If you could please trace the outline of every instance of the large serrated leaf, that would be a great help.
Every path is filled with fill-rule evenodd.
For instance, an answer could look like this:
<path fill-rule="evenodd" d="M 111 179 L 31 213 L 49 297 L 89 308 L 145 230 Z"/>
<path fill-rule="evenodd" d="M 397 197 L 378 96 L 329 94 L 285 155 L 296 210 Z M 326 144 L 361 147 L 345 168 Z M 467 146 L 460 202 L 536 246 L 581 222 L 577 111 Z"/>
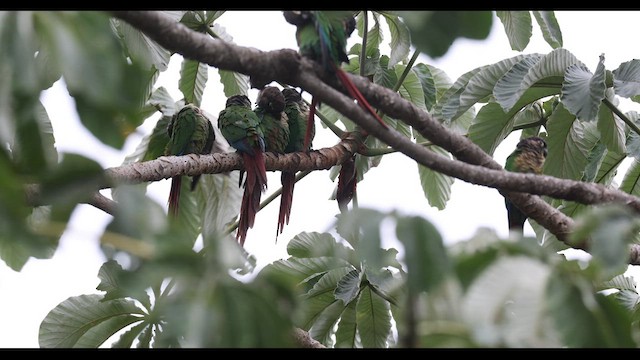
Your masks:
<path fill-rule="evenodd" d="M 240 94 L 241 95 L 247 95 L 249 87 L 249 77 L 243 74 L 231 71 L 219 69 L 218 72 L 220 77 L 220 81 L 223 86 L 223 90 L 226 97 Z"/>
<path fill-rule="evenodd" d="M 501 21 L 503 25 L 512 50 L 523 51 L 529 43 L 532 33 L 532 21 L 529 11 L 496 11 L 496 15 Z"/>
<path fill-rule="evenodd" d="M 442 237 L 432 223 L 421 217 L 402 217 L 397 220 L 396 235 L 404 247 L 405 253 L 405 260 L 407 267 L 409 289 L 416 293 L 423 291 L 428 291 L 438 286 L 448 274 L 450 270 L 450 263 L 444 246 Z"/>
<path fill-rule="evenodd" d="M 274 271 L 277 271 L 293 277 L 297 282 L 303 282 L 315 277 L 318 275 L 322 275 L 333 269 L 344 268 L 350 267 L 352 265 L 344 260 L 331 257 L 303 258 L 303 259 L 292 257 L 285 260 L 279 260 L 269 265 Z"/>
<path fill-rule="evenodd" d="M 363 347 L 368 348 L 385 348 L 387 345 L 387 340 L 390 334 L 391 328 L 391 323 L 390 304 L 379 296 L 370 287 L 366 287 L 362 289 L 356 305 L 356 318 L 358 330 Z"/>
<path fill-rule="evenodd" d="M 427 111 L 425 100 L 425 96 L 422 89 L 422 84 L 419 79 L 415 72 L 409 71 L 406 77 L 398 90 L 399 93 L 402 97 L 421 109 Z M 394 67 L 398 79 L 407 67 L 404 65 L 399 64 Z"/>
<path fill-rule="evenodd" d="M 335 346 L 337 348 L 355 348 L 357 344 L 357 333 L 356 310 L 356 303 L 354 300 L 344 309 L 337 325 L 337 329 L 335 335 L 336 339 Z"/>
<path fill-rule="evenodd" d="M 544 346 L 551 347 L 560 345 L 550 324 L 550 318 L 546 313 L 546 305 L 544 299 L 547 281 L 551 275 L 550 269 L 544 264 L 536 260 L 523 256 L 501 257 L 495 261 L 472 283 L 463 300 L 463 314 L 465 322 L 473 326 L 473 337 L 478 343 L 489 347 L 504 344 L 508 346 Z"/>
<path fill-rule="evenodd" d="M 525 89 L 523 91 L 523 81 L 529 72 L 543 57 L 537 54 L 532 54 L 531 56 L 525 57 L 516 63 L 512 65 L 510 69 L 495 83 L 493 90 L 493 94 L 497 102 L 501 105 L 505 112 L 509 111 L 518 100 Z"/>
<path fill-rule="evenodd" d="M 389 66 L 393 66 L 402 61 L 408 56 L 410 49 L 411 41 L 409 29 L 406 26 L 397 15 L 385 12 L 381 12 L 381 14 L 385 19 L 389 28 L 391 39 L 389 44 L 391 51 L 390 50 Z"/>
<path fill-rule="evenodd" d="M 478 102 L 492 95 L 494 87 L 498 80 L 504 76 L 511 68 L 515 64 L 519 62 L 525 57 L 539 56 L 536 53 L 529 55 L 520 55 L 507 59 L 501 61 L 494 64 L 482 67 L 468 82 L 459 98 L 459 106 L 453 118 L 455 118 Z"/>
<path fill-rule="evenodd" d="M 624 176 L 621 184 L 619 190 L 623 191 L 635 196 L 640 196 L 640 160 L 634 159 L 628 168 Z"/>
<path fill-rule="evenodd" d="M 307 232 L 301 232 L 292 238 L 287 245 L 287 253 L 293 257 L 302 258 L 322 257 L 322 256 L 342 258 L 349 261 L 350 254 L 353 254 L 353 250 L 340 243 L 329 233 Z"/>
<path fill-rule="evenodd" d="M 427 199 L 430 205 L 442 211 L 446 206 L 451 194 L 451 186 L 455 179 L 452 177 L 433 170 L 416 162 L 417 165 L 420 182 L 424 195 Z M 451 155 L 447 151 L 440 147 L 436 146 L 429 146 L 428 150 L 451 159 Z"/>
<path fill-rule="evenodd" d="M 563 45 L 562 37 L 562 33 L 559 25 L 553 11 L 532 11 L 533 14 L 542 32 L 543 37 L 548 44 L 554 49 L 561 48 Z"/>
<path fill-rule="evenodd" d="M 582 178 L 585 167 L 587 163 L 588 151 L 591 149 L 585 149 L 586 146 L 581 146 L 580 143 L 583 139 L 583 134 L 585 126 L 595 126 L 595 123 L 586 123 L 575 121 L 575 117 L 559 103 L 547 123 L 548 134 L 547 141 L 549 155 L 544 165 L 544 173 L 548 175 L 564 178 L 578 180 Z"/>
<path fill-rule="evenodd" d="M 605 80 L 604 55 L 600 55 L 600 59 L 594 74 L 591 73 L 585 65 L 579 63 L 569 66 L 565 73 L 560 99 L 567 109 L 580 120 L 585 121 L 591 121 L 597 118 L 599 106 L 605 96 L 605 91 L 606 87 Z"/>
<path fill-rule="evenodd" d="M 39 345 L 44 348 L 67 348 L 76 347 L 82 339 L 84 345 L 89 345 L 83 338 L 90 330 L 108 320 L 116 319 L 112 322 L 107 322 L 107 326 L 98 328 L 99 332 L 93 332 L 93 339 L 106 339 L 131 323 L 141 320 L 142 312 L 132 301 L 120 299 L 102 302 L 102 295 L 93 294 L 70 297 L 51 310 L 43 320 L 39 330 Z M 96 347 L 102 343 L 90 344 Z"/>
<path fill-rule="evenodd" d="M 439 116 L 447 123 L 453 120 L 458 112 L 460 103 L 460 97 L 469 81 L 473 76 L 482 70 L 482 66 L 467 72 L 459 77 L 450 88 L 446 90 L 439 99 L 433 110 L 434 115 Z"/>
<path fill-rule="evenodd" d="M 222 233 L 229 222 L 235 218 L 239 212 L 242 195 L 242 191 L 238 186 L 239 172 L 232 172 L 227 174 L 202 174 L 196 190 L 196 200 L 199 205 L 198 211 L 202 216 L 203 226 L 207 226 L 211 230 L 215 230 Z"/>
<path fill-rule="evenodd" d="M 451 86 L 451 80 L 444 71 L 435 67 L 421 63 L 414 65 L 412 70 L 418 77 L 422 86 L 425 99 L 425 106 L 431 111 L 437 103 L 436 103 Z"/>
<path fill-rule="evenodd" d="M 333 329 L 344 309 L 344 304 L 339 301 L 334 301 L 325 308 L 322 311 L 314 320 L 313 324 L 309 330 L 309 335 L 314 339 L 320 342 L 327 347 L 332 347 L 334 342 L 333 337 Z"/>
<path fill-rule="evenodd" d="M 183 95 L 186 103 L 193 104 L 200 107 L 202 102 L 202 97 L 208 77 L 209 65 L 188 59 L 183 59 L 182 65 L 180 73 L 179 88 Z"/>
<path fill-rule="evenodd" d="M 171 55 L 169 51 L 165 49 L 136 28 L 123 21 L 117 21 L 116 27 L 132 60 L 141 63 L 143 67 L 148 69 L 152 66 L 162 72 L 167 70 Z"/>
<path fill-rule="evenodd" d="M 614 87 L 616 95 L 629 98 L 640 94 L 640 60 L 636 59 L 620 64 L 617 69 L 613 70 L 614 80 Z"/>
<path fill-rule="evenodd" d="M 625 143 L 626 139 L 625 129 L 626 127 L 625 123 L 618 117 L 612 111 L 604 102 L 601 102 L 597 114 L 597 127 L 601 135 L 601 140 L 606 146 L 609 151 L 615 152 L 620 154 L 624 154 L 627 152 Z"/>
<path fill-rule="evenodd" d="M 361 279 L 360 278 L 360 273 L 357 269 L 353 269 L 339 280 L 334 291 L 334 294 L 337 299 L 341 300 L 345 306 L 351 302 L 352 300 L 356 298 L 359 292 Z"/>
<path fill-rule="evenodd" d="M 593 181 L 600 184 L 607 186 L 611 185 L 614 178 L 617 174 L 617 169 L 627 157 L 623 154 L 619 154 L 611 151 L 606 151 L 599 166 L 598 171 Z"/>

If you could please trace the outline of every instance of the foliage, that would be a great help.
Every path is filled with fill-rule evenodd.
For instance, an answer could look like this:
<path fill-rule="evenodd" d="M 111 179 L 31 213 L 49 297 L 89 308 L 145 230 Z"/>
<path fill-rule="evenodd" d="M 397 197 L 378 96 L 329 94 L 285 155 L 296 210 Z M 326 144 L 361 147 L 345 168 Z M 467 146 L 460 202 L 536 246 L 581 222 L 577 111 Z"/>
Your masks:
<path fill-rule="evenodd" d="M 237 245 L 228 230 L 239 212 L 238 173 L 203 175 L 196 191 L 182 191 L 179 221 L 169 221 L 163 208 L 145 195 L 146 185 L 113 184 L 112 195 L 119 205 L 100 239 L 107 260 L 98 272 L 100 295 L 78 295 L 66 299 L 48 313 L 40 325 L 39 340 L 42 347 L 283 347 L 297 346 L 291 329 L 299 327 L 327 347 L 633 347 L 638 343 L 639 296 L 633 279 L 625 277 L 628 245 L 636 241 L 640 223 L 627 209 L 613 206 L 588 207 L 575 202 L 546 199 L 552 205 L 578 221 L 573 241 L 587 238 L 592 251 L 590 261 L 569 260 L 557 252 L 567 247 L 536 223 L 537 240 L 516 236 L 504 239 L 482 228 L 471 239 L 447 246 L 434 226 L 424 218 L 357 207 L 338 216 L 331 233 L 302 232 L 287 242 L 288 257 L 255 271 L 255 258 Z M 38 99 L 41 92 L 63 77 L 84 126 L 103 143 L 118 149 L 145 121 L 155 121 L 155 126 L 123 164 L 160 158 L 167 140 L 166 127 L 172 115 L 185 103 L 200 104 L 210 76 L 208 64 L 182 58 L 178 85 L 183 97 L 175 100 L 164 88 L 154 86 L 160 72 L 166 71 L 172 54 L 129 24 L 98 12 L 1 12 L 0 17 L 0 72 L 4 80 L 0 89 L 0 258 L 18 272 L 30 257 L 50 258 L 75 206 L 86 201 L 106 182 L 100 165 L 77 154 L 58 154 L 49 116 Z M 465 135 L 490 155 L 511 132 L 522 131 L 522 136 L 544 135 L 550 149 L 543 173 L 557 177 L 604 184 L 638 196 L 638 114 L 620 112 L 616 106 L 619 97 L 636 100 L 640 94 L 640 61 L 631 60 L 610 71 L 601 55 L 593 71 L 562 46 L 562 33 L 552 11 L 497 11 L 512 49 L 524 51 L 532 35 L 532 13 L 552 51 L 545 54 L 522 54 L 468 71 L 453 82 L 443 71 L 410 56 L 412 47 L 432 57 L 442 56 L 457 38 L 486 39 L 493 20 L 492 12 L 362 12 L 357 12 L 357 38 L 365 39 L 349 49 L 350 62 L 343 68 L 393 90 L 455 132 Z M 192 30 L 227 42 L 232 39 L 216 21 L 224 11 L 178 11 L 165 13 Z M 446 209 L 454 179 L 418 164 L 417 171 L 427 205 Z M 249 92 L 248 77 L 225 69 L 217 69 L 224 96 Z M 385 115 L 384 120 L 406 137 L 450 158 L 452 154 L 431 144 L 408 124 Z M 319 110 L 325 121 L 354 131 L 354 123 L 327 105 Z M 358 181 L 385 156 L 357 156 Z M 43 205 L 26 204 L 23 189 L 25 184 L 40 184 Z M 611 181 L 622 160 L 635 158 L 620 186 Z M 388 148 L 371 136 L 365 141 L 369 150 Z M 380 51 L 385 33 L 390 35 L 389 54 Z M 215 151 L 231 151 L 218 135 Z M 238 276 L 257 272 L 251 281 Z M 339 173 L 338 165 L 330 172 L 333 179 Z"/>

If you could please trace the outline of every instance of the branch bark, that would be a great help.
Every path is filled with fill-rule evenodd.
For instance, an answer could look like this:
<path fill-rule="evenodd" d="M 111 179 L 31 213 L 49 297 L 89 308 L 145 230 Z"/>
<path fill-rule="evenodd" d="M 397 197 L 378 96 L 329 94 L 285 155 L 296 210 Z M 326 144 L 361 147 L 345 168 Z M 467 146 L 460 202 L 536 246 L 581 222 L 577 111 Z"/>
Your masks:
<path fill-rule="evenodd" d="M 380 109 L 389 116 L 404 121 L 433 143 L 449 151 L 458 160 L 452 160 L 432 152 L 396 131 L 382 128 L 373 117 L 365 112 L 347 96 L 335 89 L 337 85 L 334 79 L 327 79 L 331 86 L 321 79 L 315 63 L 288 49 L 265 52 L 224 42 L 193 31 L 159 12 L 131 11 L 115 11 L 112 15 L 129 23 L 169 50 L 214 67 L 239 72 L 249 76 L 253 87 L 259 88 L 273 81 L 303 88 L 324 103 L 329 105 L 353 121 L 367 132 L 421 164 L 441 173 L 469 182 L 498 189 L 504 196 L 509 198 L 531 218 L 553 233 L 559 240 L 567 242 L 569 234 L 574 225 L 574 221 L 533 194 L 542 195 L 589 204 L 616 202 L 630 206 L 635 211 L 640 213 L 640 199 L 623 192 L 595 184 L 536 175 L 507 172 L 479 147 L 465 137 L 451 131 L 428 114 L 387 88 L 374 84 L 364 78 L 352 75 L 351 78 L 372 105 Z M 178 169 L 180 174 L 193 175 L 200 160 L 204 160 L 202 171 L 208 173 L 216 171 L 210 161 L 224 163 L 228 166 L 224 172 L 241 168 L 241 160 L 236 154 L 216 154 L 199 157 L 190 156 L 177 160 L 162 158 L 147 163 L 130 165 L 131 169 L 119 168 L 106 169 L 110 177 L 119 182 L 130 180 L 136 176 L 120 173 L 129 170 L 139 172 L 138 167 L 147 167 L 159 173 L 142 181 L 152 181 L 168 177 Z M 319 161 L 312 152 L 307 160 L 306 155 L 267 156 L 267 170 L 293 169 L 294 165 L 287 163 L 295 158 L 300 158 L 295 170 L 316 170 L 314 166 L 306 167 Z"/>

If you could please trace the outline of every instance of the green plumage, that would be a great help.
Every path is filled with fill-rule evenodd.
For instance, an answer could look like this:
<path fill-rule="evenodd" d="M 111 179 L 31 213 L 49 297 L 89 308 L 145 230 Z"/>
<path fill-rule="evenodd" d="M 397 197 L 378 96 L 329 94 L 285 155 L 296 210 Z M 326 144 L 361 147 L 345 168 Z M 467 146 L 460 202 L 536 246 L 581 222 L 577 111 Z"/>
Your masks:
<path fill-rule="evenodd" d="M 289 142 L 289 138 L 290 134 L 287 116 L 284 112 L 285 106 L 285 100 L 283 95 L 277 87 L 267 86 L 259 92 L 256 103 L 257 107 L 253 110 L 260 120 L 260 127 L 264 133 L 265 145 L 266 151 L 280 153 L 284 153 L 286 147 Z"/>
<path fill-rule="evenodd" d="M 543 169 L 544 162 L 547 155 L 547 144 L 541 137 L 530 137 L 521 140 L 517 145 L 515 150 L 508 156 L 505 165 L 505 170 L 515 172 L 541 174 Z M 505 205 L 507 209 L 509 229 L 522 232 L 527 216 L 509 200 L 505 198 Z"/>
<path fill-rule="evenodd" d="M 304 140 L 308 125 L 307 118 L 308 118 L 309 108 L 302 98 L 299 92 L 292 88 L 285 88 L 281 91 L 285 99 L 285 107 L 284 111 L 287 116 L 289 131 L 289 141 L 284 151 L 286 153 L 310 150 L 312 146 L 311 141 L 306 149 L 304 147 Z M 315 124 L 311 123 L 311 140 L 313 140 L 315 133 Z"/>
<path fill-rule="evenodd" d="M 209 120 L 198 107 L 192 104 L 186 104 L 178 113 L 174 115 L 169 123 L 167 130 L 170 139 L 165 148 L 165 156 L 173 155 L 178 156 L 189 154 L 205 154 L 210 153 L 215 139 L 215 135 L 212 124 Z M 177 217 L 181 183 L 181 177 L 172 177 L 172 184 L 169 199 L 169 213 Z M 201 175 L 193 176 L 191 190 L 194 190 Z"/>
<path fill-rule="evenodd" d="M 243 247 L 248 229 L 253 227 L 256 215 L 260 208 L 260 202 L 261 194 L 267 189 L 267 179 L 264 156 L 265 146 L 263 134 L 260 125 L 260 120 L 251 108 L 251 103 L 246 95 L 235 95 L 228 98 L 224 109 L 219 113 L 218 125 L 225 139 L 240 153 L 243 159 L 246 178 L 243 184 L 244 189 L 236 238 Z M 242 172 L 241 170 L 240 182 L 242 183 Z"/>

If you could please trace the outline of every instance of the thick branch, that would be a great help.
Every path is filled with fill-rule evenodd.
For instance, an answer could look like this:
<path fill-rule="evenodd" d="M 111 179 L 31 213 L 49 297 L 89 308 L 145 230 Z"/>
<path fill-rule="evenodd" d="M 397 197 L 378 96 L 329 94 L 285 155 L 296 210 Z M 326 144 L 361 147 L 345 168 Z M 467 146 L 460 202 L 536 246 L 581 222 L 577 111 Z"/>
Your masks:
<path fill-rule="evenodd" d="M 400 133 L 380 127 L 376 120 L 364 111 L 349 98 L 324 82 L 317 75 L 315 63 L 288 49 L 276 51 L 264 52 L 251 48 L 246 48 L 216 40 L 192 31 L 158 12 L 113 12 L 115 16 L 121 18 L 142 31 L 167 49 L 215 67 L 239 72 L 251 76 L 253 87 L 259 87 L 271 81 L 276 81 L 303 88 L 324 103 L 328 104 L 374 136 L 423 165 L 442 173 L 476 184 L 497 188 L 517 205 L 530 217 L 552 232 L 563 242 L 573 226 L 573 220 L 537 197 L 525 193 L 509 192 L 527 190 L 527 192 L 591 204 L 616 201 L 629 205 L 636 211 L 640 212 L 640 203 L 637 198 L 625 193 L 594 184 L 558 179 L 552 177 L 518 174 L 503 171 L 501 166 L 480 148 L 465 137 L 451 131 L 423 111 L 390 90 L 357 76 L 350 77 L 372 105 L 376 106 L 391 117 L 400 119 L 413 127 L 427 139 L 450 152 L 458 159 L 467 163 L 446 158 L 416 144 Z M 273 164 L 268 157 L 267 168 L 274 171 Z M 298 167 L 297 170 L 313 169 Z"/>

